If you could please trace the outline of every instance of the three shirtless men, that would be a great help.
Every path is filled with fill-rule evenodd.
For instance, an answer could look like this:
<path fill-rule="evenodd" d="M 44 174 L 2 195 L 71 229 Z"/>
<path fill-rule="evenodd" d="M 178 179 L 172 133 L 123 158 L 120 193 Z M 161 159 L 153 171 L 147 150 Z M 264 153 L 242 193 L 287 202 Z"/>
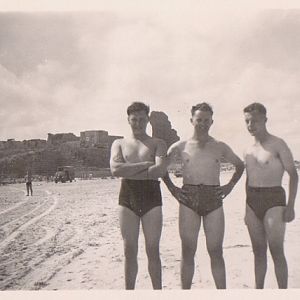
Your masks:
<path fill-rule="evenodd" d="M 190 139 L 174 143 L 168 150 L 164 141 L 147 135 L 146 128 L 149 121 L 149 107 L 139 102 L 135 102 L 127 108 L 128 120 L 132 133 L 130 137 L 117 140 L 113 143 L 111 151 L 111 170 L 113 175 L 122 177 L 119 199 L 120 209 L 120 227 L 124 243 L 125 263 L 125 289 L 134 289 L 138 269 L 137 258 L 139 229 L 142 222 L 148 261 L 148 268 L 154 289 L 162 289 L 159 244 L 162 227 L 162 201 L 159 177 L 163 180 L 172 194 L 179 201 L 179 230 L 182 247 L 181 276 L 181 285 L 183 289 L 190 289 L 194 272 L 194 256 L 196 251 L 199 231 L 202 218 L 207 248 L 211 261 L 211 268 L 216 287 L 221 289 L 226 287 L 225 265 L 222 252 L 223 248 L 224 224 L 223 200 L 231 191 L 243 173 L 244 164 L 228 145 L 209 136 L 209 130 L 213 122 L 213 109 L 205 102 L 192 107 L 190 120 L 193 127 L 193 134 Z M 255 276 L 257 288 L 262 288 L 266 271 L 266 251 L 268 242 L 273 258 L 279 288 L 287 288 L 287 266 L 283 251 L 283 240 L 286 222 L 293 220 L 298 178 L 290 150 L 282 140 L 269 134 L 266 129 L 266 110 L 261 104 L 255 103 L 244 109 L 246 123 L 249 131 L 255 138 L 255 144 L 246 151 L 245 157 L 247 176 L 247 204 L 245 221 L 251 238 L 255 260 Z M 175 186 L 168 175 L 167 167 L 176 157 L 180 157 L 182 162 L 183 182 L 182 188 Z M 220 186 L 220 164 L 224 161 L 232 163 L 236 168 L 230 181 L 226 185 Z M 283 189 L 281 185 L 282 176 L 285 170 L 289 173 L 290 179 L 288 204 L 286 205 Z"/>

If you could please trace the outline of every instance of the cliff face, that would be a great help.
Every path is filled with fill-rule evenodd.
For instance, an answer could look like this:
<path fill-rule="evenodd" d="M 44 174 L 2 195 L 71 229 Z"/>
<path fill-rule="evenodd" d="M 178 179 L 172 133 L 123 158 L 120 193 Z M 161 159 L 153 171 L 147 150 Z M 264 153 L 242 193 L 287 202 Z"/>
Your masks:
<path fill-rule="evenodd" d="M 166 142 L 168 147 L 175 142 L 179 140 L 179 136 L 177 134 L 176 130 L 173 129 L 167 115 L 163 112 L 152 111 L 150 115 L 150 123 L 152 127 L 152 136 L 155 137 L 162 139 Z"/>

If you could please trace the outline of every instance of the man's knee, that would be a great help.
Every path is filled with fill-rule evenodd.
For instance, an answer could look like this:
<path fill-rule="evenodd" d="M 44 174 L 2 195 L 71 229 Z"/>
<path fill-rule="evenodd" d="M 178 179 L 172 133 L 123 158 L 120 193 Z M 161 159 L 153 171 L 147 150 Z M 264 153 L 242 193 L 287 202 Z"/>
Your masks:
<path fill-rule="evenodd" d="M 254 257 L 261 258 L 265 258 L 267 255 L 267 245 L 262 245 L 258 246 L 254 246 L 252 247 L 253 253 L 256 256 Z"/>
<path fill-rule="evenodd" d="M 159 259 L 159 247 L 158 243 L 155 243 L 151 244 L 147 244 L 146 247 L 146 253 L 148 257 L 149 260 L 155 260 Z"/>
<path fill-rule="evenodd" d="M 215 247 L 209 247 L 207 248 L 209 256 L 211 257 L 209 258 L 215 259 L 222 258 L 223 256 L 223 250 L 222 246 L 217 246 Z"/>
<path fill-rule="evenodd" d="M 271 254 L 273 258 L 279 258 L 284 256 L 284 252 L 283 243 L 269 243 L 269 246 Z"/>
<path fill-rule="evenodd" d="M 183 259 L 188 260 L 193 260 L 196 252 L 197 247 L 198 246 L 191 241 L 189 242 L 185 241 L 182 241 L 182 255 Z"/>
<path fill-rule="evenodd" d="M 125 258 L 128 260 L 136 260 L 138 251 L 138 247 L 137 243 L 130 241 L 124 240 L 124 250 Z"/>

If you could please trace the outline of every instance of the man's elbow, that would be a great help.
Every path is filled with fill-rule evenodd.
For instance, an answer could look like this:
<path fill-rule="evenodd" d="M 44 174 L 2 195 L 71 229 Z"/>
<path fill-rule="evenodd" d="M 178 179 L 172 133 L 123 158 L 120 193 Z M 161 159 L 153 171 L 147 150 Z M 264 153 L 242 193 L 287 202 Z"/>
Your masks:
<path fill-rule="evenodd" d="M 158 167 L 154 169 L 148 171 L 148 175 L 155 178 L 163 178 L 166 174 L 167 171 L 166 168 L 162 167 Z"/>
<path fill-rule="evenodd" d="M 111 172 L 112 176 L 116 176 L 116 177 L 120 176 L 119 170 L 118 169 L 114 167 L 110 167 Z"/>

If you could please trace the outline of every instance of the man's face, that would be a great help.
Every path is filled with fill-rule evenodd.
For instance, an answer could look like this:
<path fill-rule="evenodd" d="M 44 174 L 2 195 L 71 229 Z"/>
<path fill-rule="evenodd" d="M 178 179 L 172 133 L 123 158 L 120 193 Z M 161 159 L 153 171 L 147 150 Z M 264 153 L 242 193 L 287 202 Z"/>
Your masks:
<path fill-rule="evenodd" d="M 249 132 L 252 136 L 256 136 L 260 134 L 261 132 L 265 130 L 265 126 L 266 122 L 267 119 L 265 115 L 259 112 L 255 111 L 254 111 L 250 113 L 245 113 L 245 120 L 247 128 Z"/>
<path fill-rule="evenodd" d="M 200 132 L 208 132 L 213 122 L 211 113 L 207 111 L 196 110 L 194 113 L 194 114 L 191 119 L 191 122 L 195 129 Z"/>
<path fill-rule="evenodd" d="M 131 113 L 128 117 L 128 122 L 131 127 L 133 133 L 138 134 L 144 133 L 146 132 L 146 128 L 149 121 L 149 117 L 145 111 L 139 111 Z"/>

